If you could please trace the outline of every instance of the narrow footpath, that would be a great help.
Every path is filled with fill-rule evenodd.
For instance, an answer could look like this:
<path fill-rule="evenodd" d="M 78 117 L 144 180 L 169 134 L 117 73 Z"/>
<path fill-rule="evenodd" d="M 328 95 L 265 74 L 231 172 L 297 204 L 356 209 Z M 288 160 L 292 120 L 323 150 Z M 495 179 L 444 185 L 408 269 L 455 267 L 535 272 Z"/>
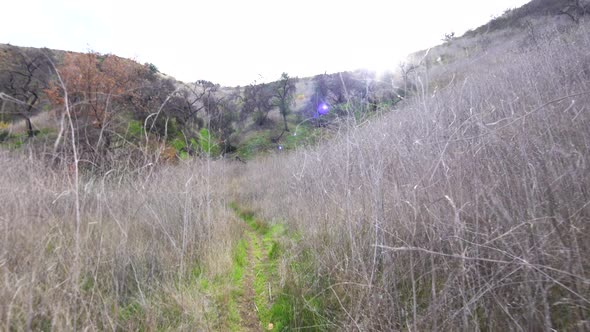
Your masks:
<path fill-rule="evenodd" d="M 278 225 L 271 227 L 256 219 L 251 212 L 240 211 L 235 205 L 234 210 L 243 222 L 247 224 L 248 228 L 244 233 L 243 241 L 245 242 L 245 259 L 241 262 L 243 269 L 241 284 L 242 290 L 236 301 L 240 318 L 239 327 L 240 331 L 264 331 L 275 330 L 275 324 L 272 320 L 273 288 L 277 287 L 276 282 L 272 282 L 277 273 L 276 268 L 276 262 L 279 250 L 278 237 L 282 235 L 284 229 Z"/>
<path fill-rule="evenodd" d="M 260 251 L 260 236 L 251 230 L 245 232 L 248 239 L 247 248 L 247 255 L 246 266 L 244 266 L 243 283 L 242 281 L 243 291 L 241 296 L 238 300 L 238 308 L 240 316 L 240 325 L 244 331 L 261 331 L 262 324 L 258 317 L 258 308 L 256 304 L 256 292 L 254 286 L 256 274 L 259 272 L 258 266 L 261 264 L 259 255 L 256 254 Z"/>

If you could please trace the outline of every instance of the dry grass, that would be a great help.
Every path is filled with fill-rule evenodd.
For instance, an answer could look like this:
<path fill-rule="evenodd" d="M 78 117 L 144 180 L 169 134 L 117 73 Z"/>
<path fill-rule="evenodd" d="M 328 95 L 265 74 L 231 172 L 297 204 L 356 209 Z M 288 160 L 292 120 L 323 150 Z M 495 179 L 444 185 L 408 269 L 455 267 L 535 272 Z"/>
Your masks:
<path fill-rule="evenodd" d="M 590 130 L 590 53 L 589 25 L 580 25 L 570 31 L 540 34 L 536 41 L 494 56 L 493 50 L 486 50 L 486 56 L 466 59 L 462 74 L 433 93 L 427 84 L 438 79 L 435 73 L 422 71 L 415 79 L 417 87 L 416 97 L 399 110 L 360 126 L 350 120 L 340 137 L 310 150 L 303 150 L 287 156 L 270 157 L 249 164 L 242 178 L 242 200 L 255 207 L 267 218 L 283 218 L 302 233 L 301 249 L 314 254 L 317 284 L 306 294 L 322 298 L 341 314 L 330 318 L 342 330 L 363 330 L 571 330 L 588 328 L 590 312 L 590 249 L 587 238 L 590 231 Z"/>
<path fill-rule="evenodd" d="M 280 278 L 287 281 L 294 301 L 314 316 L 324 327 L 339 330 L 581 330 L 590 328 L 590 246 L 587 237 L 590 231 L 590 114 L 590 27 L 582 24 L 568 31 L 539 31 L 533 43 L 515 39 L 514 48 L 479 48 L 476 56 L 456 57 L 451 66 L 416 71 L 414 97 L 398 110 L 357 123 L 352 116 L 342 119 L 342 130 L 328 141 L 314 148 L 261 158 L 246 165 L 204 160 L 173 166 L 144 167 L 122 173 L 102 170 L 101 176 L 85 174 L 77 182 L 75 172 L 47 167 L 36 158 L 9 152 L 0 153 L 0 236 L 0 330 L 203 330 L 220 325 L 209 321 L 217 303 L 195 285 L 201 273 L 228 275 L 234 246 L 243 230 L 226 205 L 234 196 L 269 220 L 284 220 L 299 234 L 290 240 Z"/>
<path fill-rule="evenodd" d="M 2 154 L 0 158 L 0 180 L 2 208 L 0 223 L 2 238 L 0 248 L 0 314 L 1 330 L 75 330 L 112 330 L 161 329 L 192 330 L 206 327 L 205 313 L 211 309 L 211 302 L 191 284 L 201 271 L 223 273 L 230 267 L 231 249 L 240 232 L 226 207 L 225 192 L 228 167 L 222 163 L 204 161 L 150 171 L 146 169 L 134 175 L 119 176 L 112 172 L 101 177 L 83 176 L 80 186 L 81 227 L 78 242 L 76 239 L 75 206 L 71 173 L 55 171 L 41 165 L 38 161 Z M 79 241 L 80 253 L 74 252 Z"/>
<path fill-rule="evenodd" d="M 46 111 L 48 112 L 43 112 L 31 117 L 31 121 L 34 129 L 36 130 L 49 129 L 55 129 L 57 126 L 54 112 Z M 8 129 L 9 132 L 15 134 L 23 134 L 27 132 L 27 128 L 24 120 L 19 120 L 11 123 Z"/>

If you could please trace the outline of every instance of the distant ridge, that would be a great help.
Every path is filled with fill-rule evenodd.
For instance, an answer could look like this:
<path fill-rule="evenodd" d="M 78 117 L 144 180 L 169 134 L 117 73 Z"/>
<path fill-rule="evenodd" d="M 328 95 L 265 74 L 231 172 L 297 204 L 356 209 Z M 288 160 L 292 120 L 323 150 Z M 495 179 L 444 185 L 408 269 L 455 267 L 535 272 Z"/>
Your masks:
<path fill-rule="evenodd" d="M 464 36 L 472 36 L 478 34 L 484 33 L 511 27 L 517 27 L 521 25 L 521 19 L 529 17 L 536 17 L 552 15 L 559 15 L 573 1 L 569 0 L 533 0 L 519 8 L 506 10 L 504 14 L 499 17 L 493 19 L 489 22 L 473 30 L 466 32 Z"/>

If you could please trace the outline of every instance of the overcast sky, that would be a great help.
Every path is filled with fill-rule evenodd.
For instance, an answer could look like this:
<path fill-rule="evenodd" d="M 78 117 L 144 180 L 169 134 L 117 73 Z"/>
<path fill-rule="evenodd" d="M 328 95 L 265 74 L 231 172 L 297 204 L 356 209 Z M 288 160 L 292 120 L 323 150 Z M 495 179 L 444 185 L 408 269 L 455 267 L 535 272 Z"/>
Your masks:
<path fill-rule="evenodd" d="M 409 53 L 438 44 L 445 33 L 454 32 L 458 35 L 486 23 L 492 16 L 501 14 L 505 9 L 519 7 L 529 0 L 347 0 L 335 1 L 313 0 L 228 0 L 186 1 L 176 0 L 154 1 L 101 0 L 97 1 L 75 0 L 9 0 L 0 5 L 0 43 L 76 51 L 93 50 L 102 53 L 110 53 L 144 62 L 154 63 L 161 71 L 187 82 L 204 79 L 225 85 L 245 85 L 256 81 L 270 81 L 278 78 L 282 72 L 301 77 L 360 68 L 383 70 L 396 67 Z"/>

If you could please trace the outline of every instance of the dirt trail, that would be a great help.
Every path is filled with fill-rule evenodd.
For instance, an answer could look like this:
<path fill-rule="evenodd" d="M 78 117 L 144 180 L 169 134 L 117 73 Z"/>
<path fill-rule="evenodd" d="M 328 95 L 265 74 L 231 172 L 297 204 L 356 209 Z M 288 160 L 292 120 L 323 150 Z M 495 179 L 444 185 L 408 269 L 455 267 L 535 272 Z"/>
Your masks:
<path fill-rule="evenodd" d="M 270 225 L 262 220 L 255 218 L 253 212 L 246 210 L 241 210 L 237 205 L 233 205 L 232 209 L 239 216 L 245 227 L 238 249 L 237 268 L 241 270 L 239 279 L 240 285 L 240 292 L 234 298 L 236 316 L 232 330 L 239 331 L 260 331 L 283 330 L 289 319 L 278 306 L 276 294 L 281 294 L 282 288 L 276 283 L 278 273 L 277 264 L 280 254 L 280 245 L 278 241 L 284 236 L 284 227 L 279 224 Z"/>
<path fill-rule="evenodd" d="M 256 267 L 258 263 L 258 259 L 254 251 L 256 246 L 252 239 L 260 240 L 259 235 L 251 231 L 247 231 L 246 234 L 250 240 L 248 241 L 247 252 L 247 264 L 245 267 L 243 278 L 243 294 L 238 303 L 241 320 L 241 326 L 244 331 L 261 331 L 262 329 L 258 316 L 258 309 L 255 302 L 256 294 L 254 286 Z"/>

